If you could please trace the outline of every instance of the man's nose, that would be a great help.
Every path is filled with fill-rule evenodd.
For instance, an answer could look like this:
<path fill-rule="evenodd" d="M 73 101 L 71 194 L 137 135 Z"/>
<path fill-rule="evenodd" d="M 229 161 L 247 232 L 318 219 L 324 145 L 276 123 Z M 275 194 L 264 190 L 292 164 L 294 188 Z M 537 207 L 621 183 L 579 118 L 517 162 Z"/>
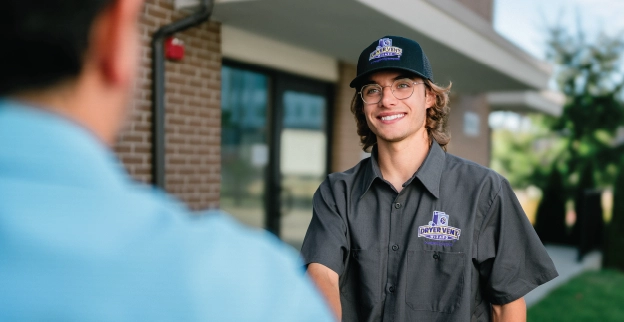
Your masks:
<path fill-rule="evenodd" d="M 397 100 L 393 93 L 392 94 L 392 90 L 391 86 L 385 86 L 383 87 L 382 88 L 382 98 L 381 100 L 382 106 L 386 106 L 386 107 L 395 105 Z"/>

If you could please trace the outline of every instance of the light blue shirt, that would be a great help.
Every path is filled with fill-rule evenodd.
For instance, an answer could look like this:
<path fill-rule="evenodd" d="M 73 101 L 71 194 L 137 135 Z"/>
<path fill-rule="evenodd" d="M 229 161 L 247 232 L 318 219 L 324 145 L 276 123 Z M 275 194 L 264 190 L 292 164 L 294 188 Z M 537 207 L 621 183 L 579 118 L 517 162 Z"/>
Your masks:
<path fill-rule="evenodd" d="M 167 195 L 132 181 L 112 153 L 87 130 L 62 117 L 11 101 L 0 100 L 0 321 L 315 321 L 332 321 L 332 316 L 310 281 L 306 278 L 297 254 L 268 233 L 244 228 L 219 211 L 212 211 L 199 218 L 192 218 L 188 210 Z"/>

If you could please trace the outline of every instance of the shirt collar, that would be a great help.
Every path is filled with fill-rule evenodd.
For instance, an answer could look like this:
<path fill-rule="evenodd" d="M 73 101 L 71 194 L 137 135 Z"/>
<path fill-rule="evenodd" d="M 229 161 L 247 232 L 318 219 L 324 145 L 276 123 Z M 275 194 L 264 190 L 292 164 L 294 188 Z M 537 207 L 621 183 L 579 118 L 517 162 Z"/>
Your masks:
<path fill-rule="evenodd" d="M 427 156 L 420 167 L 408 181 L 404 183 L 404 187 L 410 184 L 416 177 L 420 181 L 431 194 L 437 198 L 439 198 L 440 181 L 443 170 L 444 170 L 446 154 L 435 140 L 433 139 Z M 362 184 L 362 194 L 360 198 L 369 190 L 374 180 L 378 178 L 383 180 L 382 174 L 378 164 L 378 156 L 377 147 L 374 146 L 371 153 L 370 162 L 369 160 L 370 166 L 366 167 Z"/>
<path fill-rule="evenodd" d="M 439 198 L 441 175 L 445 168 L 446 153 L 434 139 L 432 142 L 428 155 L 415 175 L 427 189 L 429 192 L 437 198 Z"/>
<path fill-rule="evenodd" d="M 375 144 L 372 149 L 371 154 L 369 158 L 369 166 L 364 168 L 364 174 L 361 189 L 362 193 L 360 196 L 360 200 L 364 196 L 371 186 L 375 179 L 380 178 L 378 179 L 383 179 L 378 163 L 377 158 L 377 147 Z"/>

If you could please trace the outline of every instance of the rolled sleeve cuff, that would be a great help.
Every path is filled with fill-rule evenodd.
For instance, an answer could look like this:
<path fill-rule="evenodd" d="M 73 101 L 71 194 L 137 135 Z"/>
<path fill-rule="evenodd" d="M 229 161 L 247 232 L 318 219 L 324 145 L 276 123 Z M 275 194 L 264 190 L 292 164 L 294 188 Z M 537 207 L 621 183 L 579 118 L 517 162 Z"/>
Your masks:
<path fill-rule="evenodd" d="M 332 256 L 316 256 L 308 258 L 304 254 L 304 262 L 306 267 L 312 263 L 316 263 L 321 264 L 329 268 L 335 272 L 340 276 L 341 276 L 344 270 L 344 266 L 341 258 L 335 257 L 337 258 L 332 258 Z"/>
<path fill-rule="evenodd" d="M 533 282 L 522 280 L 523 285 L 516 290 L 510 293 L 503 295 L 495 295 L 490 297 L 491 304 L 498 305 L 502 305 L 507 304 L 519 299 L 527 294 L 539 286 L 544 284 L 550 281 L 559 276 L 558 272 L 553 269 L 535 278 Z"/>

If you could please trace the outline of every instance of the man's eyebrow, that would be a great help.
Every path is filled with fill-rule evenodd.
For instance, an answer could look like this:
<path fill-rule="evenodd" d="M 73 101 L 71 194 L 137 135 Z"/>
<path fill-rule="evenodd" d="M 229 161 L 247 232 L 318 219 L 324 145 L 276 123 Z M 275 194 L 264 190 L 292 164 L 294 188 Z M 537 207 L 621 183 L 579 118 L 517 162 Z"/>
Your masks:
<path fill-rule="evenodd" d="M 377 84 L 377 83 L 370 79 L 368 79 L 362 82 L 364 83 L 360 84 L 363 86 L 373 84 Z"/>
<path fill-rule="evenodd" d="M 404 79 L 406 78 L 411 79 L 417 77 L 419 77 L 415 75 L 410 73 L 403 73 L 394 78 L 393 81 L 400 79 Z"/>

